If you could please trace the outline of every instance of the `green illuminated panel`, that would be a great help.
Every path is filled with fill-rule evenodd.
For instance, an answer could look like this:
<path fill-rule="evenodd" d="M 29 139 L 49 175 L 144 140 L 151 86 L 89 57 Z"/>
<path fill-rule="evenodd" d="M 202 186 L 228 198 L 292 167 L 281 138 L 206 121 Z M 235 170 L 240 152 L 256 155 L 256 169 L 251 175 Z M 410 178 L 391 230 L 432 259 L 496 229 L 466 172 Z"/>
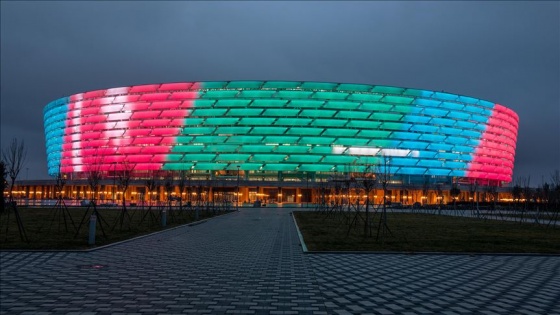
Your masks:
<path fill-rule="evenodd" d="M 337 84 L 335 83 L 312 82 L 311 82 L 303 82 L 301 86 L 302 89 L 321 90 L 331 90 L 335 88 Z"/>
<path fill-rule="evenodd" d="M 412 126 L 410 125 L 401 123 L 385 122 L 384 122 L 380 128 L 384 129 L 395 130 L 408 130 L 408 127 Z"/>
<path fill-rule="evenodd" d="M 198 135 L 211 134 L 215 129 L 215 127 L 185 127 L 182 133 L 186 135 L 193 135 L 200 134 Z"/>
<path fill-rule="evenodd" d="M 187 125 L 200 125 L 205 120 L 201 118 L 186 118 L 184 124 Z"/>
<path fill-rule="evenodd" d="M 204 148 L 204 146 L 200 145 L 179 145 L 181 146 L 177 146 L 173 147 L 172 152 L 182 152 L 187 153 L 202 152 L 202 151 Z"/>
<path fill-rule="evenodd" d="M 169 154 L 166 156 L 166 160 L 171 162 L 180 161 L 182 159 L 183 155 L 181 154 Z"/>
<path fill-rule="evenodd" d="M 361 84 L 340 84 L 337 89 L 338 90 L 357 91 L 368 91 L 372 89 L 372 86 Z"/>
<path fill-rule="evenodd" d="M 265 145 L 245 145 L 240 147 L 239 152 L 261 153 L 269 153 L 273 151 L 273 149 L 277 146 Z"/>
<path fill-rule="evenodd" d="M 200 85 L 202 89 L 212 89 L 223 88 L 229 83 L 226 81 L 215 81 L 211 82 L 201 82 Z"/>
<path fill-rule="evenodd" d="M 192 116 L 208 117 L 209 116 L 223 116 L 227 109 L 223 108 L 225 109 L 195 109 L 192 114 Z"/>
<path fill-rule="evenodd" d="M 257 108 L 242 108 L 244 109 L 237 108 L 233 108 L 235 109 L 230 109 L 228 113 L 228 116 L 239 116 L 243 117 L 250 116 L 259 116 L 262 112 L 264 110 Z"/>
<path fill-rule="evenodd" d="M 371 119 L 384 121 L 391 120 L 396 121 L 400 121 L 402 118 L 404 116 L 399 114 L 385 113 L 376 112 L 371 115 Z"/>
<path fill-rule="evenodd" d="M 217 158 L 216 156 L 216 161 L 229 162 L 245 161 L 249 159 L 250 155 L 251 154 L 219 154 Z"/>
<path fill-rule="evenodd" d="M 370 114 L 369 112 L 351 111 L 339 111 L 336 115 L 337 118 L 350 119 L 366 119 L 368 118 Z"/>
<path fill-rule="evenodd" d="M 258 117 L 260 118 L 242 118 L 239 123 L 239 124 L 248 125 L 271 125 L 276 120 L 273 118 L 264 118 Z"/>
<path fill-rule="evenodd" d="M 256 108 L 269 107 L 283 107 L 288 101 L 289 100 L 271 99 L 267 99 L 265 100 L 253 100 L 253 101 L 250 105 L 250 107 Z"/>
<path fill-rule="evenodd" d="M 288 107 L 301 108 L 319 108 L 325 103 L 324 101 L 312 100 L 294 100 L 288 103 Z"/>
<path fill-rule="evenodd" d="M 251 134 L 260 134 L 264 135 L 275 134 L 283 134 L 286 130 L 288 128 L 284 127 L 254 127 L 252 131 L 251 130 Z"/>
<path fill-rule="evenodd" d="M 333 119 L 316 119 L 310 124 L 314 126 L 329 127 L 343 127 L 348 122 L 347 120 Z"/>
<path fill-rule="evenodd" d="M 409 106 L 399 105 L 395 105 L 394 107 L 393 105 L 392 111 L 394 112 L 409 113 L 411 111 L 411 107 Z"/>
<path fill-rule="evenodd" d="M 297 88 L 301 83 L 302 82 L 283 81 L 267 81 L 263 86 L 263 88 Z"/>
<path fill-rule="evenodd" d="M 401 104 L 410 104 L 415 99 L 411 97 L 397 96 L 392 96 L 388 95 L 383 98 L 384 103 L 385 102 Z"/>
<path fill-rule="evenodd" d="M 218 100 L 215 105 L 215 107 L 229 107 L 227 108 L 236 107 L 247 107 L 250 102 L 250 100 L 236 99 L 228 99 L 226 100 Z"/>
<path fill-rule="evenodd" d="M 211 161 L 217 156 L 214 154 L 190 154 L 186 156 L 185 160 L 194 161 Z"/>
<path fill-rule="evenodd" d="M 380 100 L 383 96 L 384 95 L 378 94 L 363 94 L 355 93 L 349 95 L 348 100 L 356 101 L 369 102 L 376 102 Z"/>
<path fill-rule="evenodd" d="M 203 144 L 210 143 L 223 143 L 227 138 L 228 137 L 220 136 L 197 136 L 193 141 L 193 143 L 205 143 Z"/>
<path fill-rule="evenodd" d="M 266 162 L 264 163 L 273 162 L 279 162 L 284 160 L 285 156 L 286 155 L 272 154 L 254 154 L 252 158 L 252 161 L 255 162 Z"/>
<path fill-rule="evenodd" d="M 360 108 L 361 110 L 370 111 L 391 111 L 392 107 L 392 105 L 381 103 L 363 103 Z"/>
<path fill-rule="evenodd" d="M 312 97 L 312 98 L 316 99 L 335 100 L 341 100 L 346 99 L 349 95 L 348 93 L 338 92 L 315 92 Z"/>
<path fill-rule="evenodd" d="M 309 98 L 309 96 L 314 92 L 304 91 L 278 91 L 276 95 L 276 97 L 286 99 L 304 99 Z"/>
<path fill-rule="evenodd" d="M 342 136 L 351 137 L 355 135 L 359 131 L 355 129 L 326 129 L 324 133 L 322 134 L 325 136 Z"/>
<path fill-rule="evenodd" d="M 208 99 L 209 100 L 203 99 L 196 99 L 194 102 L 195 109 L 196 108 L 208 108 L 213 106 L 216 101 Z"/>
<path fill-rule="evenodd" d="M 317 154 L 331 154 L 332 152 L 332 147 L 328 146 L 314 146 L 310 151 L 310 153 Z"/>
<path fill-rule="evenodd" d="M 328 155 L 323 159 L 322 163 L 327 164 L 351 164 L 357 160 L 357 158 L 353 156 L 333 155 Z"/>
<path fill-rule="evenodd" d="M 176 138 L 176 142 L 179 144 L 189 143 L 193 138 L 192 136 L 177 136 Z"/>
<path fill-rule="evenodd" d="M 357 109 L 360 105 L 361 104 L 357 102 L 341 101 L 329 101 L 325 104 L 324 108 L 335 109 L 344 109 L 348 110 Z"/>
<path fill-rule="evenodd" d="M 264 90 L 249 90 L 245 91 L 241 91 L 240 95 L 238 96 L 241 98 L 247 98 L 251 99 L 258 98 L 269 98 L 273 97 L 274 93 L 276 93 L 276 91 L 272 90 L 268 91 Z"/>
<path fill-rule="evenodd" d="M 299 146 L 287 145 L 277 146 L 276 152 L 281 153 L 285 153 L 289 154 L 294 153 L 307 153 L 311 147 L 309 146 Z"/>
<path fill-rule="evenodd" d="M 235 124 L 238 120 L 238 118 L 231 118 L 219 117 L 214 118 L 210 117 L 211 118 L 207 118 L 204 123 L 206 125 L 231 125 Z"/>
<path fill-rule="evenodd" d="M 297 166 L 298 165 L 288 164 L 266 164 L 263 168 L 263 170 L 268 171 L 294 171 Z"/>
<path fill-rule="evenodd" d="M 235 96 L 240 92 L 236 90 L 208 90 L 210 91 L 206 91 L 202 97 L 208 99 L 233 98 L 235 98 Z"/>
<path fill-rule="evenodd" d="M 321 144 L 328 145 L 333 143 L 335 139 L 336 138 L 328 137 L 302 137 L 299 142 L 301 144 Z"/>
<path fill-rule="evenodd" d="M 319 162 L 320 159 L 321 161 L 322 156 L 318 155 L 299 155 L 295 154 L 297 155 L 290 155 L 287 161 L 291 163 L 314 163 Z"/>
<path fill-rule="evenodd" d="M 333 170 L 334 165 L 311 164 L 303 164 L 299 167 L 299 171 L 314 172 L 329 172 Z"/>
<path fill-rule="evenodd" d="M 355 138 L 339 138 L 333 143 L 338 145 L 353 146 L 365 146 L 370 140 L 371 139 Z"/>
<path fill-rule="evenodd" d="M 348 122 L 347 127 L 357 128 L 372 129 L 376 128 L 380 126 L 380 122 L 361 120 L 352 120 Z"/>
<path fill-rule="evenodd" d="M 216 131 L 217 134 L 246 134 L 250 131 L 251 127 L 239 127 L 235 126 L 237 127 L 219 127 Z"/>
<path fill-rule="evenodd" d="M 254 89 L 258 89 L 263 83 L 263 81 L 232 81 L 234 82 L 230 82 L 227 86 L 227 88 L 235 88 Z"/>
<path fill-rule="evenodd" d="M 266 109 L 264 113 L 262 114 L 265 116 L 284 117 L 293 117 L 297 116 L 300 111 L 299 109 L 287 109 L 281 108 L 283 109 Z"/>
<path fill-rule="evenodd" d="M 395 143 L 397 143 L 396 141 L 384 139 L 375 139 L 371 141 L 370 141 L 369 145 L 371 146 L 383 148 L 389 148 L 393 147 Z"/>
<path fill-rule="evenodd" d="M 376 93 L 398 94 L 402 94 L 404 92 L 404 88 L 393 87 L 383 86 L 375 86 L 372 91 Z"/>
<path fill-rule="evenodd" d="M 292 125 L 303 126 L 308 125 L 312 120 L 313 119 L 303 118 L 278 118 L 275 123 L 275 125 L 283 125 L 294 126 Z"/>
<path fill-rule="evenodd" d="M 299 137 L 289 136 L 269 136 L 265 137 L 265 143 L 270 143 L 287 144 L 291 144 L 296 143 L 299 139 Z"/>
<path fill-rule="evenodd" d="M 213 152 L 217 153 L 226 152 L 233 152 L 239 147 L 236 145 L 223 144 L 219 144 L 217 145 L 210 145 L 206 146 L 205 150 L 203 150 L 207 153 Z"/>
<path fill-rule="evenodd" d="M 259 143 L 262 141 L 263 137 L 261 136 L 230 136 L 226 143 L 244 144 L 251 143 Z"/>
<path fill-rule="evenodd" d="M 223 163 L 196 163 L 193 169 L 196 170 L 223 170 L 229 164 Z"/>
<path fill-rule="evenodd" d="M 333 110 L 314 110 L 304 109 L 306 110 L 302 110 L 300 115 L 304 116 L 313 117 L 322 117 L 326 118 L 331 117 L 337 112 Z"/>
<path fill-rule="evenodd" d="M 314 128 L 296 127 L 292 127 L 287 130 L 286 134 L 293 135 L 318 135 L 324 130 L 321 128 Z"/>
<path fill-rule="evenodd" d="M 165 163 L 163 166 L 163 170 L 190 170 L 193 164 L 194 163 Z"/>

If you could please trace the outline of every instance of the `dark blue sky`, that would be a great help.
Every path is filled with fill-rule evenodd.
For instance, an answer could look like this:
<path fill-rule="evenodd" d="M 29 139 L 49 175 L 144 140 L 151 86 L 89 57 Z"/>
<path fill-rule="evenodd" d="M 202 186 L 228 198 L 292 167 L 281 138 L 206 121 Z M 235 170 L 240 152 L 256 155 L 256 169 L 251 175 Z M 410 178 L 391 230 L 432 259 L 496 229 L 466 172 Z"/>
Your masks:
<path fill-rule="evenodd" d="M 43 106 L 52 100 L 83 91 L 147 83 L 217 80 L 303 80 L 391 85 L 445 91 L 484 99 L 502 104 L 516 111 L 521 117 L 514 178 L 531 176 L 532 185 L 539 184 L 560 166 L 560 2 L 417 2 L 407 1 L 385 2 L 214 2 L 37 2 L 11 2 L 1 1 L 1 147 L 5 147 L 13 136 L 25 140 L 29 150 L 28 158 L 29 178 L 47 178 L 42 113 Z"/>

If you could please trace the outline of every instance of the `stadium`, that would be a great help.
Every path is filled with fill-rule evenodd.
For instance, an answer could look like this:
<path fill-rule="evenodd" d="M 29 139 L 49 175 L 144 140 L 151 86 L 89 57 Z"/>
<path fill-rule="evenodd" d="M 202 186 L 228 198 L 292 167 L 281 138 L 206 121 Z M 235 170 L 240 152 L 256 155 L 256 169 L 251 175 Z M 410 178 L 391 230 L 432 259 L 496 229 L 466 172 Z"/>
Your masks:
<path fill-rule="evenodd" d="M 312 201 L 311 191 L 316 184 L 332 178 L 358 176 L 365 173 L 390 174 L 392 185 L 401 191 L 416 185 L 428 182 L 443 185 L 476 183 L 480 185 L 500 186 L 512 180 L 519 117 L 514 111 L 494 102 L 445 92 L 386 86 L 338 83 L 278 81 L 222 81 L 210 82 L 166 83 L 113 88 L 76 94 L 53 101 L 44 108 L 44 123 L 49 176 L 60 174 L 75 181 L 84 180 L 93 172 L 101 174 L 108 184 L 121 172 L 129 170 L 136 183 L 155 175 L 162 178 L 186 172 L 191 180 L 215 181 L 227 191 L 234 181 L 243 200 L 249 202 L 261 196 L 274 196 L 277 201 Z M 282 191 L 289 193 L 283 198 Z"/>

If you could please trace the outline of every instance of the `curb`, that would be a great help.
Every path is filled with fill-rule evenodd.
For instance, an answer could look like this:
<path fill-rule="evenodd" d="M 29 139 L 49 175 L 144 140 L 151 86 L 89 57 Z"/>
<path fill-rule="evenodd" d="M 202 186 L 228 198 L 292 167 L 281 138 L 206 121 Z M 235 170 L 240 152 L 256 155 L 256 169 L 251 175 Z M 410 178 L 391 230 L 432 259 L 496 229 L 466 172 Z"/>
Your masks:
<path fill-rule="evenodd" d="M 306 245 L 303 237 L 301 233 L 295 217 L 293 214 L 293 212 L 290 212 L 290 216 L 291 215 L 295 225 L 299 239 L 303 254 L 304 253 L 315 253 L 313 252 L 309 252 Z"/>

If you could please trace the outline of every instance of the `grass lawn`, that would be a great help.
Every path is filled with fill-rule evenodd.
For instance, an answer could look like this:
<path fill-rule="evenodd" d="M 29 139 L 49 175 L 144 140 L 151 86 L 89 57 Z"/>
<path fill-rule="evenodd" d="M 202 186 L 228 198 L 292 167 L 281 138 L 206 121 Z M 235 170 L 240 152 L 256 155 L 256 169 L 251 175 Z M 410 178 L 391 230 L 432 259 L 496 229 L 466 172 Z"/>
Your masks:
<path fill-rule="evenodd" d="M 21 240 L 14 212 L 0 214 L 0 249 L 87 249 L 92 247 L 88 245 L 89 219 L 93 208 L 90 208 L 84 223 L 76 237 L 76 231 L 88 207 L 68 207 L 65 225 L 62 211 L 51 208 L 29 208 L 19 207 L 18 209 L 29 241 L 28 243 Z M 160 211 L 152 207 L 151 214 L 147 212 L 147 208 L 129 209 L 131 221 L 126 216 L 121 229 L 119 217 L 122 211 L 119 207 L 108 208 L 98 207 L 99 214 L 103 219 L 97 218 L 96 239 L 96 246 L 105 245 L 177 226 L 194 222 L 195 216 L 194 211 L 188 210 L 167 212 L 167 225 L 164 229 L 161 225 Z M 199 221 L 226 212 L 210 211 L 199 211 Z M 101 229 L 102 225 L 106 236 L 104 237 Z"/>
<path fill-rule="evenodd" d="M 308 249 L 312 251 L 394 251 L 417 252 L 468 252 L 491 253 L 551 253 L 560 254 L 560 227 L 545 227 L 532 224 L 468 218 L 423 214 L 387 213 L 387 225 L 391 233 L 386 233 L 384 237 L 377 237 L 380 215 L 375 215 L 372 227 L 372 237 L 364 237 L 364 225 L 363 221 L 357 226 L 351 228 L 348 237 L 347 233 L 349 225 L 345 223 L 345 218 L 342 214 L 328 215 L 317 212 L 293 212 Z"/>

